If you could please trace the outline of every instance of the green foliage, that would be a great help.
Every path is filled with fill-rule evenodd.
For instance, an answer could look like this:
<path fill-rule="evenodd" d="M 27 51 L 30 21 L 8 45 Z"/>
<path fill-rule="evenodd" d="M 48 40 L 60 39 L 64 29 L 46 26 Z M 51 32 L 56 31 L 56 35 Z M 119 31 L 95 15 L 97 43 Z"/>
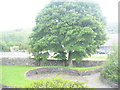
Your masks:
<path fill-rule="evenodd" d="M 112 81 L 119 82 L 120 84 L 120 66 L 119 68 L 118 63 L 120 63 L 120 60 L 117 58 L 120 58 L 120 56 L 118 56 L 118 46 L 115 44 L 112 48 L 112 50 L 115 52 L 111 52 L 108 56 L 108 59 L 104 66 L 104 71 L 102 72 L 102 76 L 103 76 L 108 79 Z"/>
<path fill-rule="evenodd" d="M 28 42 L 29 44 L 29 38 L 28 38 L 32 31 L 29 29 L 22 30 L 22 29 L 19 30 L 18 28 L 17 30 L 9 31 L 5 31 L 1 33 L 0 34 L 0 51 L 9 51 L 9 48 L 12 46 L 19 46 L 20 50 L 29 50 L 30 52 L 30 48 Z"/>
<path fill-rule="evenodd" d="M 24 41 L 20 42 L 15 42 L 14 46 L 15 45 L 20 47 L 18 48 L 21 50 L 26 50 L 30 51 L 29 41 Z"/>
<path fill-rule="evenodd" d="M 37 61 L 41 60 L 41 57 L 43 61 L 47 61 L 48 56 L 48 52 L 43 52 L 45 53 L 40 53 L 36 55 L 35 54 L 35 58 Z"/>
<path fill-rule="evenodd" d="M 10 41 L 7 43 L 8 47 L 14 46 L 15 44 L 15 42 L 14 41 Z"/>
<path fill-rule="evenodd" d="M 69 56 L 69 59 L 81 60 L 85 57 L 90 55 L 96 52 L 96 49 L 99 48 L 100 45 L 104 44 L 105 38 L 106 40 L 104 31 L 105 25 L 104 18 L 101 14 L 101 12 L 99 6 L 95 3 L 87 2 L 83 1 L 77 2 L 72 1 L 68 2 L 69 1 L 61 2 L 57 1 L 55 2 L 53 1 L 49 4 L 48 4 L 36 18 L 36 25 L 33 30 L 33 32 L 30 37 L 31 40 L 30 43 L 32 50 L 32 54 L 33 52 L 34 56 L 38 56 L 42 54 L 44 54 L 43 51 L 47 51 L 45 52 L 51 51 L 55 52 L 56 56 L 54 57 L 57 58 L 67 59 L 66 55 L 68 52 Z M 48 57 L 48 54 L 45 56 Z"/>
<path fill-rule="evenodd" d="M 5 31 L 0 33 L 0 40 L 4 40 L 6 42 L 12 41 L 13 42 L 21 42 L 27 40 L 28 40 L 28 38 L 32 31 L 30 30 L 32 29 L 15 29 L 17 30 Z"/>
<path fill-rule="evenodd" d="M 86 86 L 85 87 L 84 82 L 75 81 L 65 80 L 59 77 L 53 77 L 55 78 L 50 78 L 38 80 L 39 81 L 34 81 L 29 85 L 25 86 L 28 88 L 88 88 L 88 86 Z"/>
<path fill-rule="evenodd" d="M 6 42 L 2 40 L 0 40 L 0 51 L 8 51 L 8 48 Z"/>

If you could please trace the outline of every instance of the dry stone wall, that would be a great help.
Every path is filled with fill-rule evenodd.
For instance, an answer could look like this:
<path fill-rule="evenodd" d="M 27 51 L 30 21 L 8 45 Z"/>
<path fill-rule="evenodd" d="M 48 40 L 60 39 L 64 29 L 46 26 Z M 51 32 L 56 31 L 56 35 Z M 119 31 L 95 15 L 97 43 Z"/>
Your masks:
<path fill-rule="evenodd" d="M 35 60 L 27 58 L 28 57 L 23 58 L 17 57 L 12 58 L 14 57 L 7 57 L 3 58 L 0 58 L 0 64 L 5 65 L 11 65 L 24 66 L 35 66 Z"/>
<path fill-rule="evenodd" d="M 17 57 L 11 58 L 13 57 L 3 57 L 5 58 L 0 58 L 0 64 L 3 65 L 10 65 L 25 66 L 35 66 L 36 64 L 35 65 L 35 60 L 25 57 L 23 58 Z M 79 62 L 73 61 L 73 65 L 75 66 L 88 67 L 95 66 L 99 66 L 103 64 L 105 62 L 103 61 L 93 61 L 85 60 L 87 61 L 83 60 L 85 61 L 81 61 Z M 40 60 L 40 66 L 66 66 L 67 64 L 68 63 L 64 60 L 49 60 L 46 62 L 41 62 Z"/>

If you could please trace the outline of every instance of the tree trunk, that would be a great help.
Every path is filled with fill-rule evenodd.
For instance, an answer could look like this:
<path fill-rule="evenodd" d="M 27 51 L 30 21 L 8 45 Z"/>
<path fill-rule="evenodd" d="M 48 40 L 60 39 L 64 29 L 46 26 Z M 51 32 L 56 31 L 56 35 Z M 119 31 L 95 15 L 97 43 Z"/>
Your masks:
<path fill-rule="evenodd" d="M 71 57 L 70 58 L 71 52 L 69 50 L 68 55 L 68 66 L 71 67 L 73 66 L 73 63 Z"/>
<path fill-rule="evenodd" d="M 41 60 L 39 60 L 39 66 L 42 66 L 43 61 Z"/>

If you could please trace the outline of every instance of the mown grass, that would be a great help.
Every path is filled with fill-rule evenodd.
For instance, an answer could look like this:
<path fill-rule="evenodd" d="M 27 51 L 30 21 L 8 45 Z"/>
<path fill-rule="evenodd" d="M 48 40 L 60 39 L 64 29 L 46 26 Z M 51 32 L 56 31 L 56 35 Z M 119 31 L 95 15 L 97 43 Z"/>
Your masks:
<path fill-rule="evenodd" d="M 5 85 L 13 86 L 18 87 L 22 87 L 29 82 L 31 81 L 27 79 L 24 74 L 25 72 L 31 69 L 40 68 L 38 67 L 21 66 L 1 66 L 2 70 L 2 75 L 1 73 L 2 77 L 2 82 L 0 82 L 1 83 Z"/>
<path fill-rule="evenodd" d="M 2 65 L 1 67 L 0 65 L 0 70 L 2 70 L 2 74 L 1 72 L 0 77 L 2 77 L 0 81 L 1 84 L 12 86 L 17 87 L 21 87 L 21 88 L 25 86 L 25 85 L 30 83 L 32 80 L 27 79 L 25 75 L 25 72 L 32 69 L 40 68 L 47 67 L 45 66 L 41 67 L 35 66 L 10 66 Z M 102 67 L 103 66 L 89 67 L 71 67 L 57 66 L 46 66 L 49 67 L 62 67 L 71 69 L 76 70 L 80 70 L 81 71 L 95 69 Z"/>

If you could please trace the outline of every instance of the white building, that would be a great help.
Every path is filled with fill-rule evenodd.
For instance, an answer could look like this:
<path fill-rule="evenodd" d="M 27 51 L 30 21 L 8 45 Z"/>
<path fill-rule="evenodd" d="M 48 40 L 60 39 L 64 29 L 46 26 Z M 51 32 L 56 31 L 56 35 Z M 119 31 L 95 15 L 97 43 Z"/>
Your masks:
<path fill-rule="evenodd" d="M 14 47 L 10 47 L 10 52 L 17 52 L 19 50 L 19 46 L 12 46 Z"/>

